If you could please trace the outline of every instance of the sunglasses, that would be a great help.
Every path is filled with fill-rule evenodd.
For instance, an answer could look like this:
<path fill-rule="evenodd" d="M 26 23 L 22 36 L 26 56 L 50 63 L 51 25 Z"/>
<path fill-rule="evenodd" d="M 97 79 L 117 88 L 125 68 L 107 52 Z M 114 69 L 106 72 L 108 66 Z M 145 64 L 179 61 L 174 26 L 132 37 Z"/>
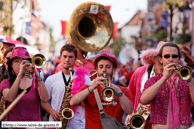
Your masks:
<path fill-rule="evenodd" d="M 168 55 L 164 55 L 163 57 L 168 59 L 168 58 L 172 57 L 173 58 L 178 58 L 180 56 L 176 55 L 171 55 L 173 56 Z"/>
<path fill-rule="evenodd" d="M 11 57 L 6 57 L 7 60 L 11 59 L 9 58 Z"/>

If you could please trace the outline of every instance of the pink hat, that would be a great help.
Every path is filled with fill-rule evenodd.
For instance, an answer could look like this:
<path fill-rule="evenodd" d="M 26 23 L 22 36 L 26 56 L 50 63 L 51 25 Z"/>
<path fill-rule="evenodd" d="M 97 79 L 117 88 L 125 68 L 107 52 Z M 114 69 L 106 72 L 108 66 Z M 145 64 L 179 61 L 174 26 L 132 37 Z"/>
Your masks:
<path fill-rule="evenodd" d="M 15 47 L 12 52 L 12 54 L 9 61 L 6 63 L 11 63 L 13 59 L 13 58 L 18 57 L 25 59 L 29 59 L 31 61 L 30 55 L 29 54 L 26 48 L 24 47 Z"/>
<path fill-rule="evenodd" d="M 156 56 L 157 56 L 161 47 L 166 43 L 168 42 L 166 42 L 160 41 L 158 44 L 156 49 L 150 49 L 141 51 L 140 57 L 141 59 L 142 64 L 145 65 L 153 65 L 154 63 L 153 58 L 151 57 Z"/>
<path fill-rule="evenodd" d="M 120 65 L 119 64 L 115 55 L 105 52 L 99 55 L 94 59 L 93 63 L 96 69 L 97 63 L 99 61 L 100 57 L 106 57 L 113 63 L 116 68 Z"/>

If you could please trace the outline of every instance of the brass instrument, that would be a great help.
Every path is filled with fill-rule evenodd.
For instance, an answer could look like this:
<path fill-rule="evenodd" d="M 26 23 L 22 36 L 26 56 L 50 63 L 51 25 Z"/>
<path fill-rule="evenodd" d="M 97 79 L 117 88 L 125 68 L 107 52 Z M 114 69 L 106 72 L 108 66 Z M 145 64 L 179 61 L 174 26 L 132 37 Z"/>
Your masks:
<path fill-rule="evenodd" d="M 144 112 L 142 103 L 139 108 L 138 108 L 136 112 L 131 118 L 128 125 L 127 126 L 128 129 L 133 128 L 131 129 L 139 128 L 143 128 L 145 126 L 146 122 L 146 121 L 143 116 L 142 116 Z"/>
<path fill-rule="evenodd" d="M 88 1 L 90 2 L 85 2 L 79 5 L 73 12 L 70 19 L 69 24 L 69 30 L 71 37 L 73 41 L 76 45 L 78 47 L 82 50 L 86 52 L 95 52 L 99 51 L 105 47 L 106 47 L 112 37 L 113 31 L 113 21 L 111 16 L 107 8 L 101 4 L 96 2 Z"/>
<path fill-rule="evenodd" d="M 46 64 L 46 58 L 41 54 L 37 54 L 33 56 L 32 60 L 32 64 L 37 68 L 41 68 L 45 66 Z"/>
<path fill-rule="evenodd" d="M 60 109 L 61 110 L 59 110 L 62 117 L 61 116 L 60 121 L 62 121 L 62 128 L 60 129 L 66 129 L 67 124 L 69 119 L 73 118 L 74 114 L 73 110 L 69 108 L 69 106 L 67 102 L 66 103 L 67 98 L 71 95 L 71 88 L 73 81 L 72 71 L 72 67 L 69 67 L 70 75 L 71 80 L 70 81 L 68 85 L 69 86 L 66 86 L 65 94 L 64 95 Z M 58 127 L 57 129 L 59 129 Z"/>
<path fill-rule="evenodd" d="M 3 44 L 4 43 L 0 42 L 0 51 L 3 47 Z"/>
<path fill-rule="evenodd" d="M 43 68 L 46 64 L 46 58 L 41 54 L 35 54 L 32 58 L 32 60 L 31 61 L 33 66 L 37 68 Z M 33 72 L 32 70 L 25 73 L 26 76 L 30 76 L 31 79 Z"/>
<path fill-rule="evenodd" d="M 3 54 L 4 53 L 0 52 L 0 66 L 4 65 L 3 64 Z M 4 43 L 0 42 L 0 50 L 3 48 L 3 44 Z"/>
<path fill-rule="evenodd" d="M 0 105 L 0 115 L 4 112 L 5 108 L 5 103 L 3 95 L 1 98 Z"/>
<path fill-rule="evenodd" d="M 176 70 L 178 75 L 181 80 L 189 80 L 192 76 L 192 69 L 188 66 L 181 66 L 180 64 L 176 63 L 175 64 L 177 67 L 178 65 L 178 70 Z"/>
<path fill-rule="evenodd" d="M 102 91 L 101 92 L 101 96 L 104 101 L 111 101 L 115 99 L 116 97 L 116 93 L 114 89 L 110 87 L 110 80 L 108 79 L 104 81 L 104 85 Z M 103 74 L 105 78 L 106 75 L 107 74 Z"/>

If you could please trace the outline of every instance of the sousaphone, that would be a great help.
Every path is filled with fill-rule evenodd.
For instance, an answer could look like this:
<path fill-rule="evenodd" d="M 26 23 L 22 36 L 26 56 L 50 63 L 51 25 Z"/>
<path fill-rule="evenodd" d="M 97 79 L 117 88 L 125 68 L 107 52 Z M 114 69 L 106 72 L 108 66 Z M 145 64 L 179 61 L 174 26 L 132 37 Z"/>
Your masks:
<path fill-rule="evenodd" d="M 71 37 L 73 41 L 76 45 L 78 47 L 84 51 L 87 52 L 95 52 L 99 51 L 105 47 L 109 42 L 112 36 L 113 32 L 113 23 L 112 18 L 107 8 L 101 4 L 96 2 L 88 1 L 90 2 L 85 2 L 79 5 L 73 12 L 70 19 L 69 24 L 69 29 Z"/>

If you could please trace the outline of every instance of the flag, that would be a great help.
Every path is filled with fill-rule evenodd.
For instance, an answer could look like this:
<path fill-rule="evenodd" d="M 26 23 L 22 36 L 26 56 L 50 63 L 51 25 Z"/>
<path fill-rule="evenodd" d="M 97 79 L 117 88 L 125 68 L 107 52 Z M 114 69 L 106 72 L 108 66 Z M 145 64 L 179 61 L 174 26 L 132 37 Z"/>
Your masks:
<path fill-rule="evenodd" d="M 66 37 L 70 35 L 69 30 L 69 21 L 62 21 L 61 19 L 61 36 L 62 34 L 65 38 Z"/>
<path fill-rule="evenodd" d="M 110 7 L 112 6 L 105 6 L 110 12 Z"/>
<path fill-rule="evenodd" d="M 114 22 L 114 26 L 112 38 L 114 42 L 114 38 L 115 39 L 118 29 L 117 24 L 118 26 L 118 22 Z"/>

